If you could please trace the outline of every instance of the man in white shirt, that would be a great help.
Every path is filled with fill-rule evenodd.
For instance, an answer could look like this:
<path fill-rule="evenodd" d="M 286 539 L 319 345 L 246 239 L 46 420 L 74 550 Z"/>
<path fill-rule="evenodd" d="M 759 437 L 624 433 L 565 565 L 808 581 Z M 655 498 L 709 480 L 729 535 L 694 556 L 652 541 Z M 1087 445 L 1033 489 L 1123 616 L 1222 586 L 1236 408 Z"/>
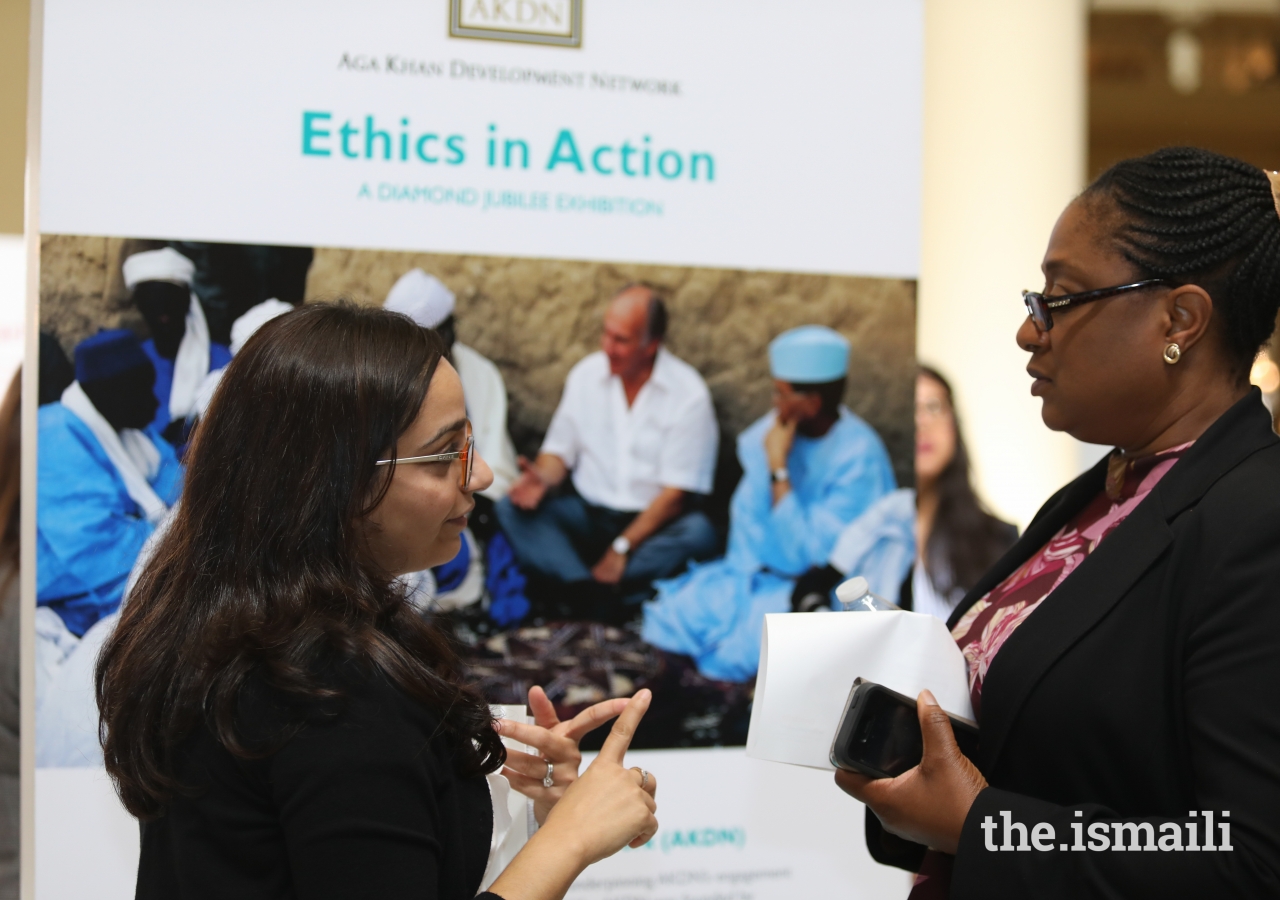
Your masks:
<path fill-rule="evenodd" d="M 698 371 L 662 348 L 668 314 L 653 288 L 633 284 L 615 295 L 606 313 L 601 348 L 574 365 L 536 461 L 519 458 L 522 473 L 495 510 L 523 568 L 532 573 L 567 583 L 636 584 L 675 574 L 690 561 L 713 555 L 719 541 L 707 517 L 691 504 L 691 496 L 711 493 L 717 453 L 718 430 L 710 394 Z"/>

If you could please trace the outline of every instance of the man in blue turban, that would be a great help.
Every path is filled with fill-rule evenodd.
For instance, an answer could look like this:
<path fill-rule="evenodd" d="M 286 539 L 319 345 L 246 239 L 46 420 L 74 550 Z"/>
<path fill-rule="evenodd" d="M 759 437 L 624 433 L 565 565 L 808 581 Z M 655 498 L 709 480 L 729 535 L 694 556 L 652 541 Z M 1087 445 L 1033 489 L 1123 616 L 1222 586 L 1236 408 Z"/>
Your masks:
<path fill-rule="evenodd" d="M 692 657 L 703 675 L 720 680 L 741 682 L 752 678 L 758 667 L 763 617 L 768 613 L 791 611 L 790 598 L 796 578 L 812 567 L 824 565 L 844 527 L 896 486 L 887 452 L 875 430 L 842 405 L 849 360 L 849 341 L 828 327 L 805 326 L 780 334 L 768 347 L 774 385 L 773 410 L 746 429 L 738 438 L 738 456 L 744 472 L 731 501 L 728 549 L 724 558 L 692 568 L 680 577 L 659 583 L 657 599 L 646 607 L 642 635 L 647 642 L 666 651 Z"/>
<path fill-rule="evenodd" d="M 55 610 L 71 633 L 79 637 L 100 618 L 118 609 L 130 570 L 144 542 L 178 497 L 183 473 L 174 451 L 153 422 L 158 402 L 153 392 L 156 371 L 133 333 L 120 329 L 101 332 L 75 347 L 75 381 L 63 391 L 60 401 L 39 408 L 37 539 L 37 604 Z"/>

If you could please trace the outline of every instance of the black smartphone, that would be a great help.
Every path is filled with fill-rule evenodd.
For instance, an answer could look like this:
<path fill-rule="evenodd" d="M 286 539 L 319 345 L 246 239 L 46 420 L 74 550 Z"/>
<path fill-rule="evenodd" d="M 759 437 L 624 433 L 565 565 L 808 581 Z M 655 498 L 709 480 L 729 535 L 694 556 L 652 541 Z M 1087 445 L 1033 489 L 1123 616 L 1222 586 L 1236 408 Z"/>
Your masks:
<path fill-rule="evenodd" d="M 835 767 L 864 774 L 873 778 L 896 777 L 920 763 L 923 751 L 922 738 L 915 700 L 881 685 L 858 678 L 854 682 L 842 719 L 831 748 L 830 761 Z M 974 724 L 953 715 L 949 716 L 958 746 L 965 756 L 975 760 L 978 747 L 979 731 Z"/>

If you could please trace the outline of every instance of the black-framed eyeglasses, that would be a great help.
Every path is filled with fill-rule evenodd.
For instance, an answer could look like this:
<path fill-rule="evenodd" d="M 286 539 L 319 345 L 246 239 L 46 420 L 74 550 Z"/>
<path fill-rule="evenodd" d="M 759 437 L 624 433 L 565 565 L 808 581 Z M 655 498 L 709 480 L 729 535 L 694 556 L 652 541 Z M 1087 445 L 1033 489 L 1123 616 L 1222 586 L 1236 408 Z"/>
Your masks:
<path fill-rule="evenodd" d="M 462 461 L 461 489 L 466 490 L 471 481 L 475 459 L 474 440 L 471 424 L 469 420 L 465 424 L 465 439 L 463 450 L 419 456 L 378 460 L 375 465 L 380 466 L 388 465 L 392 463 L 401 464 L 409 464 L 451 462 L 457 460 Z"/>
<path fill-rule="evenodd" d="M 1052 310 L 1063 309 L 1121 294 L 1156 286 L 1172 286 L 1176 283 L 1165 279 L 1150 279 L 1134 283 L 1071 294 L 1055 295 L 1046 295 L 1039 292 L 1023 291 L 1022 296 L 1028 312 L 1038 330 L 1046 333 L 1053 328 Z"/>

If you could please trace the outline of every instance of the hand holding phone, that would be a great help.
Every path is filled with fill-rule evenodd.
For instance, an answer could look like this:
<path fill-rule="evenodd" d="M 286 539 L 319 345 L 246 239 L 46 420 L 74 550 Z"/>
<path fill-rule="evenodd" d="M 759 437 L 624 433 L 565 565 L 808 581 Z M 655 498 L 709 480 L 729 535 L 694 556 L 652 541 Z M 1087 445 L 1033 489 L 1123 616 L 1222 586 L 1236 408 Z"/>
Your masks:
<path fill-rule="evenodd" d="M 923 741 L 918 717 L 916 700 L 878 684 L 858 678 L 851 689 L 844 713 L 831 747 L 830 762 L 838 768 L 860 773 L 873 778 L 893 778 L 920 764 L 923 753 Z M 979 743 L 979 731 L 973 723 L 955 716 L 948 715 L 956 741 L 962 753 L 971 760 L 976 757 Z"/>
<path fill-rule="evenodd" d="M 916 701 L 878 685 L 865 684 L 858 680 L 850 696 L 847 710 L 832 748 L 831 760 L 840 767 L 834 777 L 838 788 L 868 806 L 886 830 L 904 839 L 954 855 L 973 803 L 988 784 L 971 757 L 977 751 L 977 731 L 971 722 L 946 713 L 927 690 Z M 908 711 L 917 728 L 914 733 L 920 749 L 903 748 L 912 741 L 902 714 L 894 712 L 894 707 Z M 877 735 L 896 735 L 894 742 L 880 742 L 890 750 L 876 753 Z M 881 702 L 863 704 L 873 693 L 885 692 Z M 867 719 L 862 727 L 852 719 Z"/>

